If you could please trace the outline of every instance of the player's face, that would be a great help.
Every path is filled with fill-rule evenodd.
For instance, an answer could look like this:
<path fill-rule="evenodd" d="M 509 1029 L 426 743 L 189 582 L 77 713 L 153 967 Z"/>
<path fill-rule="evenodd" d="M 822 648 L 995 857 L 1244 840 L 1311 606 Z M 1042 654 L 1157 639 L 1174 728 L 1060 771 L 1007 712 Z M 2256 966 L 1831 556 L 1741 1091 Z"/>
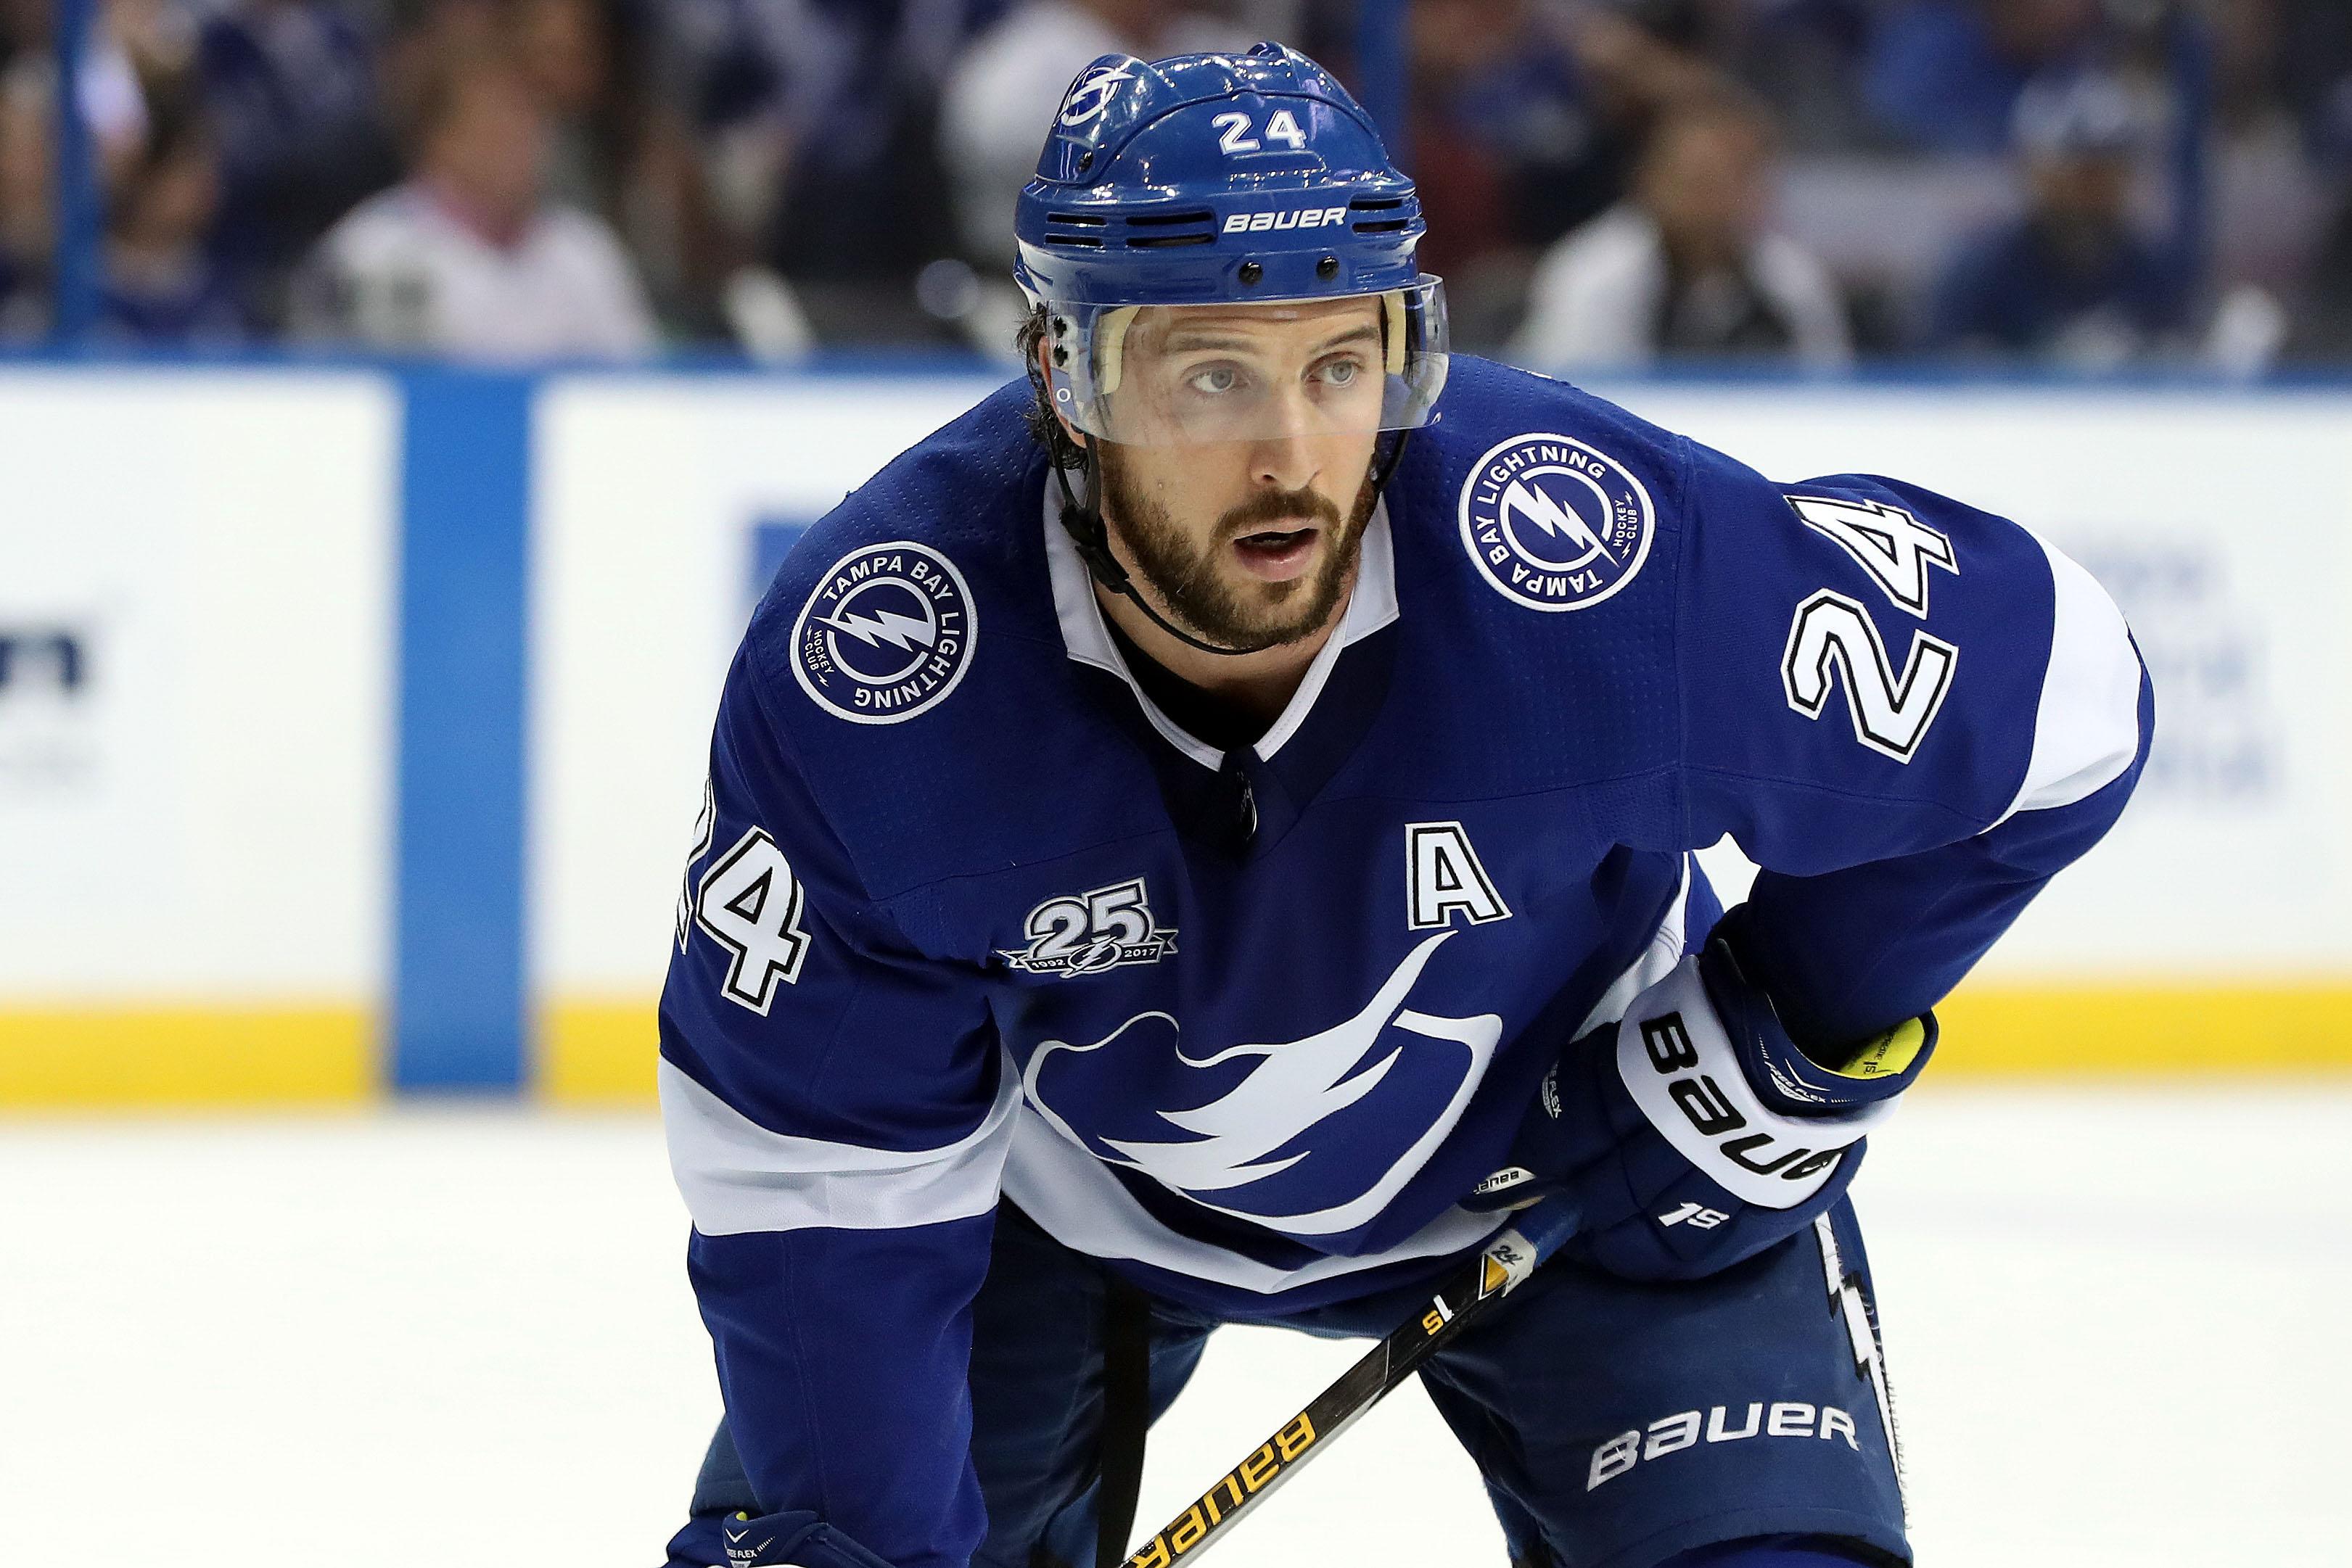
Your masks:
<path fill-rule="evenodd" d="M 1375 497 L 1371 481 L 1382 388 L 1382 321 L 1377 298 L 1354 298 L 1314 304 L 1227 310 L 1191 308 L 1139 311 L 1122 345 L 1121 425 L 1146 439 L 1101 441 L 1104 514 L 1118 546 L 1181 623 L 1222 646 L 1255 648 L 1297 641 L 1328 622 L 1349 586 Z"/>

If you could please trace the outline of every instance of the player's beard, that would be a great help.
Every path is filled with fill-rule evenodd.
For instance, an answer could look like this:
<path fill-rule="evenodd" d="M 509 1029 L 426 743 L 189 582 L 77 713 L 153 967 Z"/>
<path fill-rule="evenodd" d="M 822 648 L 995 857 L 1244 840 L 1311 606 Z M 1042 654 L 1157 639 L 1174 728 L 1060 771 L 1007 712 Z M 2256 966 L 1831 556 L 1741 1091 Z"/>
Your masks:
<path fill-rule="evenodd" d="M 1196 543 L 1163 506 L 1135 485 L 1115 444 L 1099 445 L 1103 513 L 1144 578 L 1177 622 L 1209 643 L 1237 651 L 1255 652 L 1298 641 L 1327 624 L 1353 580 L 1364 531 L 1379 497 L 1369 471 L 1344 524 L 1334 503 L 1313 488 L 1263 492 L 1221 517 L 1205 547 Z M 1325 536 L 1324 557 L 1318 570 L 1297 578 L 1271 582 L 1249 577 L 1226 559 L 1229 545 L 1237 538 L 1305 519 L 1319 525 Z"/>

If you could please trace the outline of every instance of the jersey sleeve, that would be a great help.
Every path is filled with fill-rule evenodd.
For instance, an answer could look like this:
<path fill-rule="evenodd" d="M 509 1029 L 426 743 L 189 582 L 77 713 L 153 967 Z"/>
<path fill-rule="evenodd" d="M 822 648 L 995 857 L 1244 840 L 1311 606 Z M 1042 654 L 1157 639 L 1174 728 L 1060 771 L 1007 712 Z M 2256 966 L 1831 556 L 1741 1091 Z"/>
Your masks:
<path fill-rule="evenodd" d="M 712 746 L 709 790 L 679 899 L 674 953 L 660 1009 L 662 1106 L 672 1166 L 693 1219 L 688 1270 L 710 1335 L 735 1442 L 765 1511 L 808 1511 L 898 1568 L 961 1568 L 984 1532 L 983 1512 L 969 1455 L 970 1306 L 984 1274 L 1017 1081 L 1006 1071 L 981 988 L 952 965 L 918 952 L 868 893 L 765 705 L 755 664 L 740 656 L 726 685 Z"/>
<path fill-rule="evenodd" d="M 2153 693 L 2121 613 L 2084 570 L 2021 526 L 1915 486 L 1876 476 L 1842 476 L 1781 486 L 1716 453 L 1693 446 L 1685 490 L 1680 638 L 1684 828 L 1692 848 L 1729 833 L 1761 870 L 1748 902 L 1723 926 L 1800 1040 L 1832 1045 L 1866 1037 L 1930 1008 L 1952 988 L 2054 873 L 2087 851 L 2116 821 L 2139 776 L 2153 732 Z"/>

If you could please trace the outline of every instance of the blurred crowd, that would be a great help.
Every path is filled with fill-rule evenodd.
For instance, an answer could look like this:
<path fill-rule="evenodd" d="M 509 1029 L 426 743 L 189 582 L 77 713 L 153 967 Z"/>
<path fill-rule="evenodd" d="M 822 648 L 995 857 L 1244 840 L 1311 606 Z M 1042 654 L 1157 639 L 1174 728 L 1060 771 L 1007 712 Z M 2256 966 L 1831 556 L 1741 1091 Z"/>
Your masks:
<path fill-rule="evenodd" d="M 68 98 L 88 134 L 104 204 L 99 335 L 113 343 L 207 346 L 293 340 L 482 357 L 624 356 L 701 345 L 782 359 L 829 347 L 962 346 L 1007 356 L 1020 305 L 1009 280 L 1012 209 L 1059 95 L 1084 63 L 1112 49 L 1148 57 L 1282 37 L 1354 80 L 1360 26 L 1356 0 L 95 0 L 91 39 Z M 1404 10 L 1409 99 L 1398 151 L 1427 208 L 1426 266 L 1447 277 L 1457 346 L 1570 372 L 1722 360 L 1835 368 L 1863 358 L 1949 356 L 2093 369 L 2186 363 L 2251 374 L 2276 365 L 2352 363 L 2352 0 L 1413 0 Z M 58 99 L 53 0 L 0 0 L 0 341 L 39 341 L 54 322 Z"/>

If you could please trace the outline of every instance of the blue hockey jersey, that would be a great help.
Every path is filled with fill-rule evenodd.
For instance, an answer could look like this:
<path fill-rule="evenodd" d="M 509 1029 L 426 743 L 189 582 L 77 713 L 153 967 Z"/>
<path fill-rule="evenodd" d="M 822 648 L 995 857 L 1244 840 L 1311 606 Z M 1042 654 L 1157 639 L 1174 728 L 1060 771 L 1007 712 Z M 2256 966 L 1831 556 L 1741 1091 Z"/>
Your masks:
<path fill-rule="evenodd" d="M 1160 1292 L 1229 1316 L 1272 1316 L 1436 1271 L 1494 1226 L 1455 1202 L 1497 1165 L 1552 1058 L 1670 967 L 1717 913 L 1690 853 L 1728 833 L 1763 870 L 1749 897 L 1748 958 L 1800 1039 L 1855 1040 L 1930 1008 L 2123 806 L 2153 728 L 2149 694 L 2121 616 L 2084 571 L 2017 525 L 1890 479 L 1845 476 L 1786 486 L 1562 383 L 1457 356 L 1437 423 L 1415 435 L 1370 527 L 1346 615 L 1286 711 L 1255 746 L 1223 756 L 1169 720 L 1134 681 L 1063 530 L 1016 382 L 916 447 L 849 497 L 795 548 L 755 615 L 725 687 L 661 1015 L 662 1096 L 675 1167 L 696 1225 L 689 1257 L 740 1450 L 765 1508 L 813 1510 L 900 1568 L 960 1566 L 983 1532 L 967 1449 L 969 1315 L 1001 1194 L 1060 1239 Z"/>

